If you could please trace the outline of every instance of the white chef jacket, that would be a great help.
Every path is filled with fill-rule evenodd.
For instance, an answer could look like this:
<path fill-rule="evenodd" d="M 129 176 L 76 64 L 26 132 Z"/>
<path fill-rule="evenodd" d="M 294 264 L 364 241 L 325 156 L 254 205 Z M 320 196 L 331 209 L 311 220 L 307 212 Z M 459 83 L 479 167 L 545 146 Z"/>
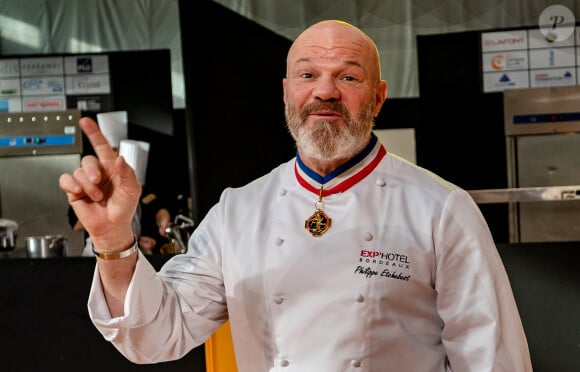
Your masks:
<path fill-rule="evenodd" d="M 476 371 L 515 372 L 532 370 L 526 339 L 507 275 L 483 217 L 468 193 L 427 171 L 385 151 L 373 135 L 373 141 L 358 163 L 336 173 L 324 188 L 329 190 L 338 185 L 341 191 L 323 197 L 324 211 L 331 220 L 330 228 L 321 236 L 313 236 L 306 228 L 306 220 L 314 213 L 319 179 L 297 159 L 293 159 L 244 187 L 227 189 L 193 233 L 188 245 L 188 252 L 171 258 L 157 274 L 141 253 L 125 302 L 125 317 L 110 318 L 96 269 L 88 304 L 90 316 L 99 331 L 134 363 L 151 363 L 179 358 L 203 342 L 229 318 L 239 372 L 281 371 L 292 372 Z"/>

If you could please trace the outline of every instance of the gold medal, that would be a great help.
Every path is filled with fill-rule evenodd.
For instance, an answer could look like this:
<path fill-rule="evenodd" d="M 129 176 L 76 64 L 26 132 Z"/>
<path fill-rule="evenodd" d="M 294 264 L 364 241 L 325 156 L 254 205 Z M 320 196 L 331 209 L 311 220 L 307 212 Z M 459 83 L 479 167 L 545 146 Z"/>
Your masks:
<path fill-rule="evenodd" d="M 305 228 L 315 237 L 321 236 L 331 227 L 332 221 L 330 217 L 323 211 L 324 207 L 322 196 L 323 188 L 321 187 L 318 201 L 315 203 L 315 207 L 316 211 L 305 221 Z"/>

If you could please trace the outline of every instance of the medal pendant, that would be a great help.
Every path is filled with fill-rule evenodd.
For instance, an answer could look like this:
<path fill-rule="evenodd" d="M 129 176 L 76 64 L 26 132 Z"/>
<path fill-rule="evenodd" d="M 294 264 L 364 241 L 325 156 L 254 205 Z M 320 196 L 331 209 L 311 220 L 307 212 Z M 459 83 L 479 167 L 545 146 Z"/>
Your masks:
<path fill-rule="evenodd" d="M 314 237 L 318 237 L 324 234 L 331 227 L 332 221 L 330 217 L 322 210 L 316 210 L 305 222 L 305 227 Z"/>

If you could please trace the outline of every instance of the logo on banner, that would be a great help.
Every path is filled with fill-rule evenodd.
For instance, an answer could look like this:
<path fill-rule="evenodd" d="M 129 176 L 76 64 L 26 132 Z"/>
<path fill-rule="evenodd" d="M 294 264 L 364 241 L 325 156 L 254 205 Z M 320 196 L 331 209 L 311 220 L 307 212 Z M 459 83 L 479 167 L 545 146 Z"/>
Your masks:
<path fill-rule="evenodd" d="M 78 57 L 76 61 L 77 63 L 77 72 L 80 73 L 91 73 L 93 72 L 93 68 L 92 59 L 89 57 Z"/>
<path fill-rule="evenodd" d="M 518 45 L 519 46 L 525 46 L 526 40 L 524 37 L 507 37 L 499 39 L 486 39 L 481 42 L 484 48 L 506 49 L 506 47 Z"/>
<path fill-rule="evenodd" d="M 517 84 L 513 81 L 512 81 L 508 74 L 502 74 L 499 79 L 498 81 L 498 85 L 504 87 L 514 86 Z"/>
<path fill-rule="evenodd" d="M 570 71 L 566 71 L 562 74 L 551 74 L 547 72 L 535 73 L 534 76 L 534 81 L 539 82 L 546 82 L 550 81 L 554 82 L 573 81 L 574 76 Z"/>
<path fill-rule="evenodd" d="M 501 53 L 503 54 L 498 54 L 492 57 L 490 62 L 493 69 L 496 70 L 514 69 L 526 67 L 526 59 L 517 55 L 507 54 Z"/>
<path fill-rule="evenodd" d="M 56 97 L 35 97 L 23 99 L 23 111 L 46 111 L 61 110 L 66 109 L 65 97 L 61 96 Z"/>

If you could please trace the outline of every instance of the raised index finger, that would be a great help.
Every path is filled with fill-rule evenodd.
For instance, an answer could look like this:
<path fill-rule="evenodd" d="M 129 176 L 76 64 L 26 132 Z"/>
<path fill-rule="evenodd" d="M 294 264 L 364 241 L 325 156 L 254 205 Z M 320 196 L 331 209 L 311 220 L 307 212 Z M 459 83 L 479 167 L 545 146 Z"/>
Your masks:
<path fill-rule="evenodd" d="M 87 117 L 84 117 L 79 120 L 79 124 L 81 128 L 89 140 L 94 149 L 97 156 L 100 160 L 114 160 L 117 156 L 117 155 L 112 148 L 109 143 L 100 130 L 97 123 L 91 118 Z"/>

